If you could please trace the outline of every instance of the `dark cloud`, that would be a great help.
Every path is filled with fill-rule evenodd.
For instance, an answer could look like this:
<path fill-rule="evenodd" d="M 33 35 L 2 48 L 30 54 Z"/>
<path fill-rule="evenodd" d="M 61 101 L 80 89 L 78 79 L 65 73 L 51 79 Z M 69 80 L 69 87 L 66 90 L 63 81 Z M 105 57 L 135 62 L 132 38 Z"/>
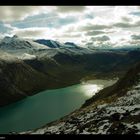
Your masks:
<path fill-rule="evenodd" d="M 128 22 L 128 23 L 121 22 L 113 24 L 112 26 L 114 27 L 125 28 L 138 27 L 140 26 L 140 21 L 138 21 L 132 24 Z"/>
<path fill-rule="evenodd" d="M 38 9 L 40 9 L 36 6 L 1 6 L 0 9 L 0 17 L 1 21 L 7 22 L 12 21 L 14 21 L 22 19 L 27 16 L 29 15 L 27 14 L 32 14 Z"/>
<path fill-rule="evenodd" d="M 110 40 L 110 38 L 109 37 L 104 35 L 105 36 L 97 37 L 92 37 L 91 40 L 93 41 L 97 41 L 102 42 Z"/>
<path fill-rule="evenodd" d="M 137 25 L 128 23 L 119 22 L 121 23 L 116 23 L 113 25 L 114 27 L 125 28 L 135 27 Z"/>
<path fill-rule="evenodd" d="M 90 36 L 94 36 L 102 34 L 114 33 L 116 31 L 105 31 L 96 30 L 92 31 L 89 31 L 85 33 L 85 35 Z"/>
<path fill-rule="evenodd" d="M 97 35 L 107 33 L 103 31 L 90 31 L 86 33 L 85 34 L 85 35 L 92 36 L 96 36 Z"/>
<path fill-rule="evenodd" d="M 80 32 L 81 31 L 85 31 L 96 30 L 101 30 L 105 29 L 110 28 L 109 26 L 105 25 L 87 25 L 85 26 L 79 27 Z"/>
<path fill-rule="evenodd" d="M 89 24 L 79 27 L 78 30 L 81 31 L 90 31 L 86 34 L 89 35 L 96 35 L 96 33 L 99 34 L 105 33 L 103 31 L 99 31 L 98 30 L 110 29 L 115 28 L 113 27 L 122 28 L 129 28 L 140 27 L 140 21 L 138 21 L 134 23 L 133 24 L 129 22 L 131 20 L 129 18 L 123 17 L 123 22 L 120 22 L 108 25 L 103 25 L 95 24 L 97 25 L 92 24 L 88 25 Z M 97 31 L 97 32 L 96 32 L 92 30 L 97 30 Z"/>
<path fill-rule="evenodd" d="M 131 38 L 134 40 L 140 40 L 140 35 L 131 35 Z"/>
<path fill-rule="evenodd" d="M 128 43 L 132 45 L 136 45 L 140 46 L 140 40 L 131 40 L 133 41 L 128 41 Z"/>
<path fill-rule="evenodd" d="M 125 22 L 129 22 L 133 19 L 126 17 L 122 17 L 121 19 Z"/>
<path fill-rule="evenodd" d="M 85 10 L 87 8 L 84 6 L 57 6 L 57 11 L 60 12 L 64 13 L 67 12 L 65 13 L 70 12 L 81 12 Z"/>

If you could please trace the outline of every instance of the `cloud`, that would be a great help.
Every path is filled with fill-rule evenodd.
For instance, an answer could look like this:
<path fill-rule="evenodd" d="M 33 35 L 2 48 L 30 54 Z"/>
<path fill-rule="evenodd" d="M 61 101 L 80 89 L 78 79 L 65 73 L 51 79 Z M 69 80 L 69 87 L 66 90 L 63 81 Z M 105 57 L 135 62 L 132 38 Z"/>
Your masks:
<path fill-rule="evenodd" d="M 93 31 L 88 31 L 84 34 L 87 36 L 94 36 L 102 34 L 114 33 L 116 31 L 105 31 L 95 30 Z"/>
<path fill-rule="evenodd" d="M 0 27 L 0 32 L 4 34 L 5 33 L 11 33 L 11 35 L 16 34 L 23 37 L 37 38 L 49 38 L 65 40 L 69 41 L 70 40 L 82 42 L 84 40 L 91 42 L 97 43 L 101 45 L 100 43 L 105 44 L 109 42 L 116 42 L 116 44 L 125 44 L 131 41 L 135 42 L 139 40 L 138 36 L 140 28 L 140 21 L 138 16 L 140 12 L 140 8 L 136 6 L 0 6 L 0 18 L 1 22 Z M 120 41 L 121 38 L 125 38 L 125 41 Z"/>
<path fill-rule="evenodd" d="M 44 37 L 48 38 L 52 37 L 52 34 L 49 34 L 54 31 L 52 29 L 52 31 L 48 28 L 40 28 L 34 27 L 36 28 L 31 28 L 19 29 L 17 28 L 12 31 L 11 34 L 15 35 L 15 34 L 20 37 L 33 38 L 41 38 L 39 37 L 44 38 Z"/>
<path fill-rule="evenodd" d="M 4 26 L 4 24 L 0 23 L 0 33 L 6 33 L 10 30 L 12 30 L 8 27 Z"/>
<path fill-rule="evenodd" d="M 86 33 L 85 34 L 85 35 L 92 36 L 96 36 L 97 35 L 107 33 L 103 31 L 90 31 Z"/>
<path fill-rule="evenodd" d="M 122 17 L 121 19 L 123 20 L 121 21 L 128 22 L 132 21 L 132 18 L 126 17 Z"/>
<path fill-rule="evenodd" d="M 57 6 L 57 9 L 55 9 L 59 12 L 63 13 L 76 12 L 82 12 L 87 8 L 84 6 Z"/>
<path fill-rule="evenodd" d="M 119 22 L 121 23 L 116 23 L 113 25 L 114 27 L 125 28 L 133 27 L 135 25 L 129 24 L 131 23 L 127 23 Z"/>
<path fill-rule="evenodd" d="M 130 14 L 137 16 L 140 16 L 140 11 L 136 12 L 131 12 Z"/>
<path fill-rule="evenodd" d="M 101 42 L 108 41 L 111 39 L 109 37 L 104 35 L 105 36 L 97 37 L 93 37 L 89 40 Z"/>
<path fill-rule="evenodd" d="M 105 29 L 110 28 L 109 26 L 105 25 L 96 25 L 98 24 L 94 25 L 95 24 L 91 25 L 87 25 L 79 27 L 79 30 L 82 31 L 96 30 L 101 30 Z"/>
<path fill-rule="evenodd" d="M 9 22 L 19 20 L 21 20 L 30 15 L 34 15 L 38 13 L 39 11 L 40 9 L 41 11 L 41 7 L 33 6 L 1 6 L 0 9 L 0 17 L 1 21 L 5 22 Z"/>
<path fill-rule="evenodd" d="M 41 14 L 31 17 L 29 17 L 21 21 L 13 22 L 12 25 L 13 26 L 20 28 L 39 27 L 45 27 L 56 28 L 60 28 L 62 26 L 77 22 L 77 18 L 73 16 L 60 17 L 56 14 L 50 14 L 52 15 L 45 13 L 47 14 Z"/>
<path fill-rule="evenodd" d="M 56 38 L 74 38 L 81 37 L 81 34 L 79 33 L 61 33 L 63 34 L 55 35 L 53 36 Z"/>
<path fill-rule="evenodd" d="M 130 40 L 132 41 L 128 41 L 129 45 L 140 46 L 140 40 Z"/>
<path fill-rule="evenodd" d="M 131 38 L 134 40 L 140 40 L 140 35 L 131 35 Z"/>
<path fill-rule="evenodd" d="M 137 22 L 132 24 L 133 23 L 124 23 L 122 22 L 113 24 L 114 27 L 125 28 L 139 27 L 140 25 L 140 21 Z"/>
<path fill-rule="evenodd" d="M 76 38 L 80 38 L 81 34 L 82 33 L 70 32 L 72 33 L 63 32 L 61 28 L 59 29 L 51 29 L 47 27 L 36 27 L 32 28 L 26 28 L 22 29 L 16 28 L 13 30 L 11 32 L 12 35 L 16 35 L 15 34 L 20 37 L 26 38 L 39 39 L 37 38 L 50 39 L 63 41 L 67 40 L 66 41 L 72 40 L 70 39 L 74 39 L 76 42 L 77 40 L 80 41 Z"/>
<path fill-rule="evenodd" d="M 80 13 L 87 9 L 86 8 L 85 6 L 1 6 L 0 9 L 0 17 L 1 21 L 6 22 L 10 22 L 22 20 L 30 16 L 39 15 L 37 14 L 46 13 L 51 13 L 53 15 L 54 13 L 61 14 L 62 17 L 62 14 L 69 13 Z"/>
<path fill-rule="evenodd" d="M 42 13 L 46 13 L 54 10 L 55 8 L 54 6 L 50 7 L 52 6 L 1 6 L 0 9 L 0 17 L 1 21 L 6 22 L 10 22 L 22 20 L 29 16 L 32 16 L 37 15 Z"/>

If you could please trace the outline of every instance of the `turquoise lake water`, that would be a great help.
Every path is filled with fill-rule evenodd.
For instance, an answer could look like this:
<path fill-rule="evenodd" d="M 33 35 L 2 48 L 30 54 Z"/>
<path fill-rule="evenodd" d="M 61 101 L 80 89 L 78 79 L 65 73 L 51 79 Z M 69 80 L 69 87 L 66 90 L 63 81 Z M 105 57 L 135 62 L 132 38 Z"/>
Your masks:
<path fill-rule="evenodd" d="M 112 82 L 104 80 L 93 80 L 93 81 L 89 83 L 79 84 L 59 89 L 47 90 L 35 95 L 7 106 L 3 107 L 0 108 L 0 134 L 6 134 L 10 132 L 17 132 L 26 131 L 32 129 L 38 128 L 50 122 L 58 119 L 62 117 L 79 108 L 85 101 L 87 99 L 91 97 L 99 90 L 103 88 L 103 84 L 105 86 L 110 85 L 113 83 Z"/>

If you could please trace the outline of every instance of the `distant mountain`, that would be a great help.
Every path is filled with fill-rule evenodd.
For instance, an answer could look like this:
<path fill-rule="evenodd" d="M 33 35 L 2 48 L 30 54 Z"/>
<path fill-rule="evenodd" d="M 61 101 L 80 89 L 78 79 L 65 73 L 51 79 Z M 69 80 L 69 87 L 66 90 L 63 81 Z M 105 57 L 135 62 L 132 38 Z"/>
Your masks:
<path fill-rule="evenodd" d="M 13 37 L 9 37 L 7 36 L 0 40 L 0 51 L 3 51 L 11 54 L 15 56 L 20 59 L 33 59 L 37 57 L 33 54 L 34 52 L 46 49 L 49 49 L 49 47 L 47 47 L 47 46 L 36 43 L 33 41 L 28 39 L 24 39 L 19 37 L 15 35 Z"/>
<path fill-rule="evenodd" d="M 17 37 L 19 36 L 14 35 L 13 37 L 9 37 L 7 36 L 2 39 L 1 38 L 0 45 L 0 49 L 7 51 L 6 50 L 16 51 L 14 50 L 19 51 L 17 50 L 23 51 L 21 50 L 29 51 L 37 49 L 42 49 L 49 48 L 43 45 L 41 45 L 32 41 L 33 40 L 28 40 Z"/>
<path fill-rule="evenodd" d="M 86 103 L 78 110 L 64 117 L 59 120 L 55 121 L 35 130 L 32 130 L 27 132 L 23 132 L 20 134 L 140 134 L 140 63 L 134 66 L 128 71 L 124 77 L 120 79 L 117 83 L 112 86 L 106 88 L 102 90 L 90 99 L 86 101 Z"/>
<path fill-rule="evenodd" d="M 62 47 L 62 43 L 61 45 L 59 42 L 51 40 L 39 39 L 34 41 L 35 42 L 37 42 L 37 43 L 45 45 L 51 48 L 58 48 Z"/>
<path fill-rule="evenodd" d="M 65 46 L 66 45 L 70 47 L 74 47 L 77 48 L 78 47 L 75 43 L 71 42 L 65 42 Z"/>
<path fill-rule="evenodd" d="M 51 48 L 60 48 L 67 47 L 65 48 L 71 47 L 75 47 L 75 48 L 79 47 L 75 44 L 71 42 L 61 43 L 57 41 L 51 40 L 41 39 L 37 39 L 39 40 L 33 40 L 36 42 L 40 44 L 46 45 L 47 46 Z"/>

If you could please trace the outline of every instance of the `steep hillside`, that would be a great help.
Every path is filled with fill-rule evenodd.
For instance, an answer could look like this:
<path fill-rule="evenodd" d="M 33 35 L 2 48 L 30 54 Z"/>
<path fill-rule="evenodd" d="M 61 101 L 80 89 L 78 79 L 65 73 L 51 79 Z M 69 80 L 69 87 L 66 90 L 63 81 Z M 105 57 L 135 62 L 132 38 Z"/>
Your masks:
<path fill-rule="evenodd" d="M 59 83 L 53 79 L 53 82 L 51 78 L 51 77 L 39 72 L 23 62 L 23 61 L 18 59 L 7 53 L 2 52 L 0 56 L 0 106 L 2 106 L 13 102 L 34 94 L 39 92 L 40 91 L 48 88 L 52 88 L 56 87 L 56 89 L 59 85 Z"/>
<path fill-rule="evenodd" d="M 31 131 L 20 133 L 23 134 L 140 134 L 140 63 L 139 63 L 129 70 L 123 78 L 118 81 L 115 85 L 102 90 L 98 94 L 94 96 L 83 105 L 83 107 L 67 116 L 57 121 L 53 122 L 38 129 Z"/>

